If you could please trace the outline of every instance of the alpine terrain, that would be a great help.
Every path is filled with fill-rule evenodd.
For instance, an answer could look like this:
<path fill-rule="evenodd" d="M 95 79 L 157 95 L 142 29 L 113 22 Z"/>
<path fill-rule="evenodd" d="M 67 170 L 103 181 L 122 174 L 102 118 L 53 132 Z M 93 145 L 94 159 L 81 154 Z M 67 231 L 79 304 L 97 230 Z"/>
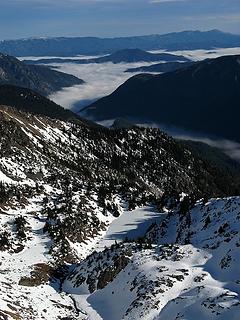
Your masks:
<path fill-rule="evenodd" d="M 240 129 L 240 0 L 12 0 L 0 1 L 0 320 L 240 320 Z"/>
<path fill-rule="evenodd" d="M 0 318 L 6 320 L 30 319 L 73 320 L 168 319 L 239 319 L 240 309 L 240 276 L 238 268 L 240 261 L 240 196 L 240 165 L 216 149 L 209 147 L 204 148 L 192 143 L 175 140 L 158 129 L 133 126 L 119 127 L 108 129 L 81 118 L 28 89 L 3 85 L 0 89 L 0 289 Z"/>

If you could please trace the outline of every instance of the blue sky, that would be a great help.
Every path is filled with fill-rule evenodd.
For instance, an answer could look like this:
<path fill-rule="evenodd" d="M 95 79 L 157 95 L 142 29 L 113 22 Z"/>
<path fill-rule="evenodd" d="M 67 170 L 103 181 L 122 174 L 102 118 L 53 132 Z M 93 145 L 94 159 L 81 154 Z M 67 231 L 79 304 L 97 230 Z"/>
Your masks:
<path fill-rule="evenodd" d="M 98 36 L 105 37 L 135 35 L 158 33 L 160 34 L 174 31 L 189 30 L 202 30 L 217 29 L 240 34 L 240 0 L 0 0 L 0 39 L 4 39 L 41 36 Z"/>

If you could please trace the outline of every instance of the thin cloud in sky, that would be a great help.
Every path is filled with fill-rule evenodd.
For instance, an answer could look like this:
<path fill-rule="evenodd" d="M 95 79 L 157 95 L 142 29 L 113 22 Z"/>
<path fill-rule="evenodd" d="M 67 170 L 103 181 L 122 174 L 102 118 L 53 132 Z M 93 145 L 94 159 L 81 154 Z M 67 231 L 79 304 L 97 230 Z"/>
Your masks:
<path fill-rule="evenodd" d="M 185 17 L 185 20 L 193 21 L 200 20 L 200 21 L 215 20 L 221 19 L 223 21 L 229 21 L 233 23 L 238 22 L 240 23 L 240 12 L 239 14 L 229 13 L 231 14 L 227 14 L 209 15 L 202 15 L 191 17 L 192 16 Z"/>
<path fill-rule="evenodd" d="M 151 0 L 150 3 L 160 3 L 175 2 L 185 2 L 189 0 Z"/>

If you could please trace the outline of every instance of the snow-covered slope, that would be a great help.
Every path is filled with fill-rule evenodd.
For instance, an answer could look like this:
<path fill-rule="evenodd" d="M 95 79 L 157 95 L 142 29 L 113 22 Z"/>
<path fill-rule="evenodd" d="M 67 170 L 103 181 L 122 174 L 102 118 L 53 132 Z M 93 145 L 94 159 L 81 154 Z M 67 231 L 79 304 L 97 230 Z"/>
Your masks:
<path fill-rule="evenodd" d="M 9 210 L 6 214 L 2 211 L 0 219 L 1 226 L 0 279 L 0 319 L 63 319 L 64 317 L 77 316 L 77 313 L 75 309 L 71 298 L 64 293 L 60 294 L 58 289 L 59 285 L 56 281 L 55 285 L 49 285 L 48 279 L 54 273 L 54 266 L 51 258 L 49 254 L 49 249 L 51 245 L 51 241 L 49 237 L 43 233 L 43 229 L 45 222 L 44 218 L 39 213 L 38 199 L 34 199 L 31 206 L 23 210 Z M 26 239 L 20 241 L 20 236 L 16 235 L 15 244 L 9 249 L 1 247 L 4 239 L 2 231 L 8 227 L 11 237 L 7 237 L 11 242 L 13 234 L 10 232 L 17 229 L 16 218 L 24 215 L 27 220 L 27 225 L 25 231 L 26 235 Z"/>
<path fill-rule="evenodd" d="M 240 256 L 239 248 L 240 244 L 240 224 L 239 219 L 240 198 L 212 199 L 207 203 L 199 202 L 189 211 L 181 214 L 178 210 L 170 212 L 162 222 L 156 225 L 148 232 L 145 243 L 128 243 L 113 246 L 101 253 L 95 253 L 75 268 L 65 283 L 64 287 L 67 292 L 72 293 L 80 309 L 88 313 L 87 319 L 119 320 L 124 319 L 158 319 L 162 320 L 183 319 L 239 319 L 240 309 L 240 274 L 239 270 Z"/>
<path fill-rule="evenodd" d="M 238 303 L 236 294 L 238 285 L 236 262 L 238 258 L 237 249 L 233 245 L 239 228 L 237 214 L 239 200 L 213 200 L 205 206 L 199 204 L 188 214 L 180 216 L 175 208 L 181 200 L 180 211 L 186 213 L 186 203 L 192 204 L 200 197 L 228 195 L 239 190 L 238 184 L 239 176 L 230 176 L 221 164 L 222 177 L 218 167 L 193 154 L 189 149 L 157 129 L 134 128 L 123 130 L 112 130 L 84 125 L 78 121 L 67 122 L 18 111 L 12 107 L 0 106 L 0 318 L 9 320 L 110 319 L 153 319 L 165 312 L 171 318 L 168 307 L 176 299 L 198 287 L 197 278 L 203 273 L 207 274 L 201 284 L 205 286 L 201 296 L 204 301 L 213 297 L 223 307 L 232 305 L 233 315 Z M 231 265 L 233 272 L 232 278 L 214 267 L 219 259 L 223 265 Z M 205 241 L 209 236 L 219 248 L 215 249 L 205 246 Z M 200 308 L 200 295 L 194 292 L 193 299 Z M 206 219 L 207 228 L 202 230 L 201 215 Z M 214 202 L 222 204 L 220 213 L 214 207 Z M 213 234 L 219 224 L 223 224 L 219 234 Z M 196 231 L 201 239 L 200 245 L 192 232 Z M 183 199 L 186 194 L 192 195 L 188 203 Z M 225 231 L 230 233 L 230 240 L 223 236 Z M 170 308 L 171 312 L 178 310 L 175 306 Z M 204 216 L 210 210 L 210 218 Z M 226 296 L 227 289 L 232 296 Z M 193 313 L 186 306 L 186 312 Z M 225 249 L 231 251 L 224 255 Z M 223 304 L 223 299 L 229 300 Z"/>

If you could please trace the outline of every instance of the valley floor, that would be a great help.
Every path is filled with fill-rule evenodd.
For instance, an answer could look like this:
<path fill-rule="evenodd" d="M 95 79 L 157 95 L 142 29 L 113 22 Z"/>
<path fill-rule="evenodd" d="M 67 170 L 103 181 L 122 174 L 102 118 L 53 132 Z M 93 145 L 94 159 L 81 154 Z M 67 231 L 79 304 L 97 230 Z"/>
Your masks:
<path fill-rule="evenodd" d="M 138 208 L 132 211 L 125 211 L 121 214 L 119 218 L 115 219 L 110 225 L 106 233 L 102 239 L 96 244 L 95 251 L 103 251 L 105 247 L 109 247 L 117 241 L 118 242 L 124 241 L 126 239 L 131 240 L 135 240 L 140 237 L 144 236 L 148 228 L 154 223 L 159 223 L 163 219 L 164 215 L 156 211 L 154 207 L 141 207 L 143 208 Z"/>
<path fill-rule="evenodd" d="M 105 248 L 109 248 L 114 244 L 128 239 L 129 241 L 137 239 L 144 236 L 150 226 L 154 223 L 160 223 L 166 214 L 157 212 L 154 207 L 147 206 L 147 207 L 138 208 L 132 211 L 125 211 L 109 225 L 109 227 L 105 235 L 98 241 L 93 249 L 98 252 L 102 252 Z M 124 305 L 128 305 L 130 300 L 128 290 L 123 288 L 125 285 L 125 281 L 120 280 L 116 283 L 126 292 L 122 297 L 116 296 L 116 302 L 111 294 L 109 301 L 107 296 L 101 294 L 96 300 L 91 301 L 91 296 L 84 287 L 83 291 L 77 289 L 77 294 L 74 292 L 72 296 L 76 303 L 77 307 L 82 314 L 84 320 L 87 314 L 87 319 L 96 320 L 114 320 L 120 319 L 124 312 Z M 62 288 L 67 292 L 72 293 L 73 291 L 66 285 Z M 121 299 L 121 304 L 117 304 L 117 299 Z"/>

